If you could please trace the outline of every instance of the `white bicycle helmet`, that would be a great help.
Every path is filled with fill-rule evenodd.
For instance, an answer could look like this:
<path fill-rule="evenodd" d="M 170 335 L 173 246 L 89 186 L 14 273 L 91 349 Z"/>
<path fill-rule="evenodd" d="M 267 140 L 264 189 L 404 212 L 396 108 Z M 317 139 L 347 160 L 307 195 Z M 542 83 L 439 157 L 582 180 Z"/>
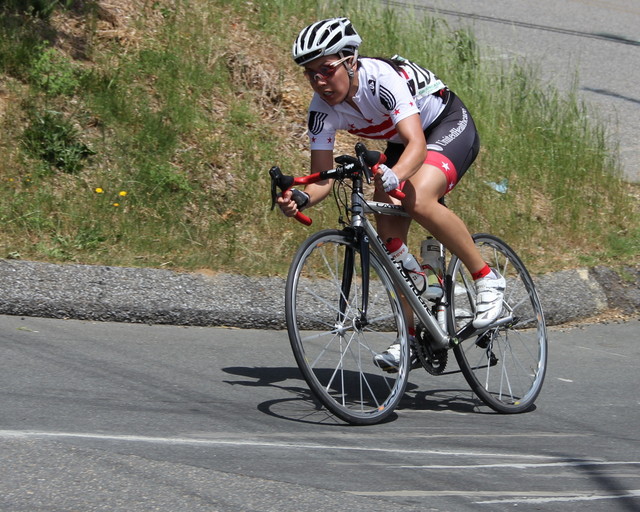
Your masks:
<path fill-rule="evenodd" d="M 307 63 L 321 56 L 346 53 L 357 55 L 357 50 L 362 41 L 349 20 L 344 18 L 332 18 L 316 22 L 306 27 L 300 32 L 293 45 L 292 53 L 296 64 L 303 66 Z"/>

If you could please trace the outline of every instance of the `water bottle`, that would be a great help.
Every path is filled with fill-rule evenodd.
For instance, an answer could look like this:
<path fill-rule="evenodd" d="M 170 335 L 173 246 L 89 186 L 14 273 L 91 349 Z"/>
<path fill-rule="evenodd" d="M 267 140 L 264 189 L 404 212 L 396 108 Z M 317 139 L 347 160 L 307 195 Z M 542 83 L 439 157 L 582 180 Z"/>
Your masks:
<path fill-rule="evenodd" d="M 441 252 L 441 246 L 439 242 L 431 236 L 422 242 L 421 249 L 421 258 L 423 263 L 422 268 L 426 275 L 427 279 L 427 288 L 424 295 L 427 299 L 434 300 L 441 298 L 445 294 L 442 286 L 444 271 L 444 259 Z"/>
<path fill-rule="evenodd" d="M 421 294 L 425 291 L 427 283 L 425 274 L 417 260 L 409 251 L 406 245 L 398 238 L 389 238 L 386 243 L 386 247 L 395 261 L 399 262 L 412 280 L 419 293 Z"/>

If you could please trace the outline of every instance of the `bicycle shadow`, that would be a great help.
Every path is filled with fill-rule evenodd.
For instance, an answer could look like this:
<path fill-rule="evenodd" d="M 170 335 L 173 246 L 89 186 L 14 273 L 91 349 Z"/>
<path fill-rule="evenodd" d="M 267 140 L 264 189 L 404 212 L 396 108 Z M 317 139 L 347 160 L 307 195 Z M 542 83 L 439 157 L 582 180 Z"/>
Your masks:
<path fill-rule="evenodd" d="M 445 388 L 421 389 L 417 386 L 412 387 L 409 382 L 403 398 L 398 405 L 398 410 L 407 409 L 419 411 L 432 411 L 436 412 L 443 411 L 467 414 L 484 415 L 500 415 L 501 413 L 495 411 L 485 404 L 474 392 L 467 388 Z M 533 412 L 537 409 L 535 404 L 532 407 L 522 414 Z"/>
<path fill-rule="evenodd" d="M 293 395 L 289 398 L 280 398 L 266 401 L 258 404 L 257 409 L 264 414 L 289 421 L 327 426 L 343 426 L 347 425 L 327 411 L 309 390 L 300 371 L 297 367 L 229 367 L 221 369 L 226 373 L 254 380 L 223 380 L 226 384 L 253 387 L 271 387 Z M 303 386 L 287 385 L 283 384 L 295 380 L 302 381 Z"/>
<path fill-rule="evenodd" d="M 408 409 L 417 411 L 448 412 L 467 414 L 488 414 L 493 411 L 488 410 L 481 401 L 472 392 L 467 389 L 453 388 L 443 388 L 421 389 L 419 386 L 409 383 L 406 390 L 403 399 L 399 402 L 398 410 Z"/>
<path fill-rule="evenodd" d="M 237 366 L 222 368 L 225 373 L 246 378 L 241 380 L 223 380 L 226 384 L 253 387 L 272 387 L 293 396 L 286 398 L 279 398 L 259 403 L 257 409 L 264 414 L 289 421 L 322 425 L 343 426 L 348 425 L 336 418 L 324 408 L 307 387 L 298 367 L 247 367 Z M 398 410 L 444 411 L 479 414 L 495 414 L 484 406 L 469 390 L 452 388 L 422 389 L 416 384 L 409 382 L 404 395 L 398 406 Z M 394 411 L 383 423 L 394 421 L 399 417 Z M 301 385 L 292 385 L 292 381 L 301 381 Z"/>

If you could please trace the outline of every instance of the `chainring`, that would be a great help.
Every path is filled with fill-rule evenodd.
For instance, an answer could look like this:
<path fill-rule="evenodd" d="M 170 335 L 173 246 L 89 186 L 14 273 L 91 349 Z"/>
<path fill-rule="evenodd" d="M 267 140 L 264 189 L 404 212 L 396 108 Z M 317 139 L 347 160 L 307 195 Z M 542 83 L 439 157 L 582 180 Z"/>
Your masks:
<path fill-rule="evenodd" d="M 414 349 L 420 363 L 427 372 L 433 375 L 439 375 L 444 372 L 448 359 L 448 350 L 444 349 L 432 350 L 430 346 L 430 341 L 429 334 L 423 326 L 420 324 L 416 330 L 416 340 Z"/>

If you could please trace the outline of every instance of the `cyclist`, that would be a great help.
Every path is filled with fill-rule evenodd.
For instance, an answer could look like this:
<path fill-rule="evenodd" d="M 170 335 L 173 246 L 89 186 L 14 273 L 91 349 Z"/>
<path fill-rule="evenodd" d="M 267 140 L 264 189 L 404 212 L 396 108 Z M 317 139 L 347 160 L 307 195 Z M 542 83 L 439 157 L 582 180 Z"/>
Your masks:
<path fill-rule="evenodd" d="M 304 73 L 314 92 L 308 112 L 308 132 L 311 154 L 311 173 L 333 168 L 333 153 L 336 131 L 344 130 L 361 137 L 388 141 L 385 152 L 387 159 L 375 178 L 374 201 L 397 202 L 386 193 L 400 187 L 406 196 L 401 203 L 412 219 L 384 216 L 376 217 L 378 231 L 383 240 L 397 237 L 406 242 L 411 219 L 415 220 L 462 260 L 475 280 L 477 296 L 477 312 L 473 324 L 477 329 L 488 326 L 501 315 L 506 280 L 483 260 L 462 220 L 438 200 L 451 191 L 474 160 L 479 150 L 479 137 L 470 114 L 460 99 L 451 91 L 432 72 L 398 56 L 388 59 L 358 57 L 358 50 L 362 41 L 348 18 L 333 18 L 316 22 L 304 28 L 294 42 L 292 51 L 295 62 L 304 68 Z M 332 183 L 327 181 L 305 186 L 304 191 L 291 189 L 278 198 L 278 205 L 285 215 L 291 216 L 320 202 L 330 194 Z M 375 356 L 376 364 L 387 371 L 397 368 L 400 356 L 399 343 L 394 343 L 384 352 Z M 409 318 L 409 335 L 414 335 L 413 318 Z"/>

